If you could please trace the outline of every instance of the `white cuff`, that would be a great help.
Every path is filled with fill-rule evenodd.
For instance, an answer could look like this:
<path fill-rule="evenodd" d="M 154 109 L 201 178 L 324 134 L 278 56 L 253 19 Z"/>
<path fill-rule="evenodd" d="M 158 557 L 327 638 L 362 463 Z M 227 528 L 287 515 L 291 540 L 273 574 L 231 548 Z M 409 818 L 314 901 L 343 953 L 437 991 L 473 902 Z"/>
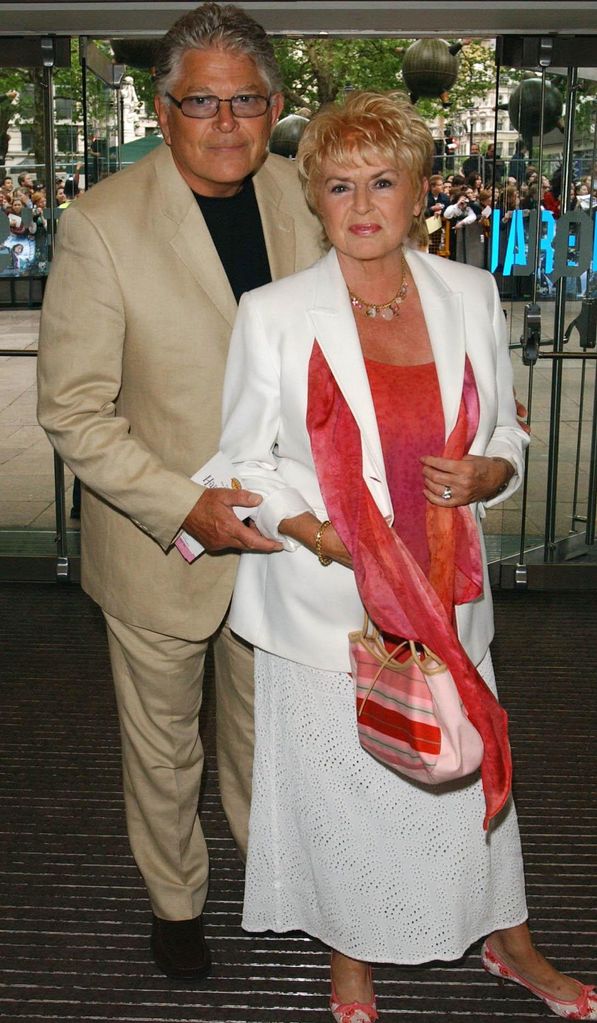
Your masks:
<path fill-rule="evenodd" d="M 298 490 L 290 487 L 275 491 L 265 498 L 252 514 L 255 523 L 259 531 L 263 536 L 282 543 L 285 551 L 294 551 L 300 546 L 298 542 L 278 532 L 279 523 L 285 519 L 294 517 L 307 512 L 313 512 L 312 507 L 307 503 Z"/>

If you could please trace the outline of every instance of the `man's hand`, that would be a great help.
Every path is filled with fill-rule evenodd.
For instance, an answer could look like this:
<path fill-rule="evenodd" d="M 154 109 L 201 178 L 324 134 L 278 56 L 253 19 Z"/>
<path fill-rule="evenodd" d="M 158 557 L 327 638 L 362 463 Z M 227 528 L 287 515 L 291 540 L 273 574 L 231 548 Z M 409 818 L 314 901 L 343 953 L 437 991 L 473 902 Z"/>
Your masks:
<path fill-rule="evenodd" d="M 282 544 L 265 538 L 255 529 L 244 525 L 235 514 L 232 508 L 239 506 L 249 509 L 258 506 L 261 502 L 261 497 L 249 491 L 224 488 L 214 488 L 205 490 L 182 524 L 182 528 L 201 543 L 208 553 L 230 548 L 236 550 L 266 553 L 283 550 Z"/>

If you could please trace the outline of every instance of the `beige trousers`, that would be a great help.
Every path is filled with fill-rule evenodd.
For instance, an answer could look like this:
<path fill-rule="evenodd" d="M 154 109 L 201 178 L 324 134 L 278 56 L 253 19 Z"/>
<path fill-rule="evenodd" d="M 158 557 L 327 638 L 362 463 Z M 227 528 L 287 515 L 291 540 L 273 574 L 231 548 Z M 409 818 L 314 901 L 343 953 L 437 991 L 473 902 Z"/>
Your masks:
<path fill-rule="evenodd" d="M 132 851 L 147 887 L 154 913 L 163 919 L 184 920 L 202 913 L 208 886 L 208 854 L 198 815 L 198 800 L 204 757 L 198 729 L 205 658 L 210 640 L 190 642 L 128 625 L 105 613 L 121 731 L 124 791 L 128 831 Z M 225 623 L 212 638 L 216 671 L 217 760 L 221 798 L 233 836 L 244 856 L 246 852 L 254 738 L 253 715 L 253 660 L 251 647 L 233 635 Z"/>

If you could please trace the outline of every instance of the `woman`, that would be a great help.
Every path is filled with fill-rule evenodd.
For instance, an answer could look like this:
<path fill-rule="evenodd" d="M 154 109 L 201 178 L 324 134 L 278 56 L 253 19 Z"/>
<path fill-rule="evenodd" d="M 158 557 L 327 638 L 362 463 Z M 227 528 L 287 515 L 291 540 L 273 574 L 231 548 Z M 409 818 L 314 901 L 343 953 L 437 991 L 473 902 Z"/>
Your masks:
<path fill-rule="evenodd" d="M 477 195 L 479 190 L 483 187 L 483 180 L 479 173 L 474 171 L 467 175 L 465 185 L 466 183 L 466 187 L 471 189 L 475 192 L 475 196 Z"/>
<path fill-rule="evenodd" d="M 461 643 L 489 686 L 494 686 L 489 647 L 493 629 L 490 590 L 477 526 L 482 507 L 507 498 L 520 482 L 526 436 L 517 424 L 503 317 L 495 284 L 487 273 L 445 261 L 408 246 L 419 234 L 433 152 L 431 135 L 413 108 L 401 98 L 353 93 L 341 107 L 326 107 L 305 129 L 297 160 L 307 200 L 320 219 L 332 249 L 309 270 L 243 296 L 232 340 L 225 386 L 222 447 L 245 486 L 263 495 L 253 519 L 260 532 L 284 545 L 279 554 L 242 556 L 230 625 L 256 647 L 256 752 L 243 927 L 251 931 L 303 929 L 332 948 L 332 1013 L 337 1023 L 366 1023 L 377 1019 L 370 964 L 379 960 L 406 964 L 460 957 L 472 942 L 489 933 L 483 954 L 484 967 L 529 987 L 561 1015 L 582 1011 L 585 1019 L 597 1019 L 597 1003 L 587 988 L 555 971 L 533 947 L 527 930 L 523 875 L 515 812 L 510 800 L 485 833 L 483 788 L 477 776 L 456 785 L 425 789 L 385 768 L 359 747 L 346 635 L 362 625 L 362 596 L 378 568 L 379 550 L 362 551 L 361 508 L 395 541 L 389 522 L 422 570 L 442 589 L 444 573 L 437 574 L 437 537 L 426 529 L 427 508 L 472 527 L 482 582 L 474 600 L 454 609 Z M 445 458 L 446 451 L 464 417 L 468 439 L 458 457 Z M 472 553 L 455 545 L 453 563 L 443 565 L 451 579 Z M 464 390 L 477 396 L 464 413 Z"/>

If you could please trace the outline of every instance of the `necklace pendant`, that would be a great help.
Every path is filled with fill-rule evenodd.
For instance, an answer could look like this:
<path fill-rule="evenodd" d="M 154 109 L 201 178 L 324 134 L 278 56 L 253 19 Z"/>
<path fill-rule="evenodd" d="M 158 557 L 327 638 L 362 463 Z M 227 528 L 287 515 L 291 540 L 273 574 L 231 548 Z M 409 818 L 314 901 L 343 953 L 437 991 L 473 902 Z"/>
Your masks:
<path fill-rule="evenodd" d="M 400 313 L 400 306 L 407 296 L 408 291 L 407 266 L 403 251 L 401 252 L 402 274 L 402 278 L 400 287 L 398 292 L 390 302 L 378 305 L 367 303 L 348 288 L 349 297 L 353 308 L 358 310 L 364 315 L 371 319 L 375 319 L 378 315 L 385 321 L 391 321 L 394 317 L 398 317 Z"/>

